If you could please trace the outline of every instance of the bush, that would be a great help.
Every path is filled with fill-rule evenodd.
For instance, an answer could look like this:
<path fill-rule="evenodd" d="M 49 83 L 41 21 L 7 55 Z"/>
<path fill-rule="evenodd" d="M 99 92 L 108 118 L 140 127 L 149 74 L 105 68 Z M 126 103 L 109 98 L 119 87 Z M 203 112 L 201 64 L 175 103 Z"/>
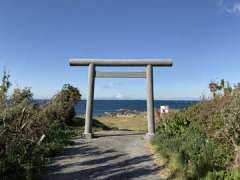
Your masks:
<path fill-rule="evenodd" d="M 238 88 L 233 91 L 232 100 L 223 108 L 222 113 L 222 117 L 224 125 L 224 126 L 221 127 L 217 135 L 217 137 L 223 141 L 227 142 L 233 147 L 234 153 L 234 160 L 232 164 L 233 167 L 239 167 L 240 163 L 240 89 Z"/>
<path fill-rule="evenodd" d="M 159 153 L 169 159 L 169 166 L 172 171 L 187 179 L 193 179 L 203 177 L 211 172 L 228 173 L 228 169 L 236 168 L 240 166 L 240 97 L 240 88 L 236 86 L 231 95 L 225 96 L 217 96 L 212 100 L 200 102 L 200 103 L 179 112 L 173 113 L 161 121 L 157 129 L 156 135 L 153 141 L 153 143 L 157 145 Z"/>
<path fill-rule="evenodd" d="M 237 170 L 223 171 L 215 172 L 211 172 L 204 178 L 202 179 L 205 180 L 239 180 L 240 178 L 240 170 L 236 169 Z"/>
<path fill-rule="evenodd" d="M 157 132 L 153 140 L 153 143 L 158 146 L 158 150 L 161 154 L 163 156 L 169 160 L 169 166 L 172 171 L 180 176 L 191 179 L 202 177 L 209 171 L 223 168 L 228 160 L 227 156 L 225 156 L 227 149 L 212 139 L 208 138 L 206 134 L 202 131 L 198 125 L 193 123 L 188 120 L 188 117 L 185 117 L 185 113 L 180 112 L 170 119 L 166 120 L 166 122 L 162 124 L 158 127 Z"/>
<path fill-rule="evenodd" d="M 56 95 L 55 95 L 47 106 L 45 106 L 44 110 L 46 114 L 48 119 L 57 120 L 67 123 L 71 122 L 71 121 L 75 115 L 75 104 L 78 103 L 81 97 L 81 95 L 77 89 L 72 86 L 68 84 L 64 85 L 61 91 Z"/>
<path fill-rule="evenodd" d="M 80 99 L 81 95 L 77 89 L 69 85 L 64 85 L 63 89 L 47 104 L 42 106 L 34 104 L 33 95 L 29 88 L 19 89 L 14 89 L 13 94 L 9 97 L 7 97 L 9 86 L 10 88 L 9 76 L 5 73 L 0 88 L 0 177 L 3 179 L 36 179 L 41 173 L 44 168 L 49 161 L 49 157 L 53 156 L 62 151 L 65 144 L 69 144 L 69 138 L 75 135 L 71 128 L 67 127 L 63 122 L 69 121 L 75 115 L 74 106 Z"/>

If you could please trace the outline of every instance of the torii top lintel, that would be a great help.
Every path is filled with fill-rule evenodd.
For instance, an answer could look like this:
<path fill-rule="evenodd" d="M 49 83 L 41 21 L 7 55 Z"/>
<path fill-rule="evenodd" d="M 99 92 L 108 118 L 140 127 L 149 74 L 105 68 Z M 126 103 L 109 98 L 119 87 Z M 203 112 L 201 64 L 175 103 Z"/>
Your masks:
<path fill-rule="evenodd" d="M 167 67 L 171 67 L 173 64 L 171 60 L 172 59 L 153 59 L 149 58 L 143 59 L 88 59 L 82 58 L 80 59 L 70 59 L 70 66 L 87 66 L 91 64 L 93 64 L 96 66 L 145 66 L 150 65 L 154 66 Z"/>

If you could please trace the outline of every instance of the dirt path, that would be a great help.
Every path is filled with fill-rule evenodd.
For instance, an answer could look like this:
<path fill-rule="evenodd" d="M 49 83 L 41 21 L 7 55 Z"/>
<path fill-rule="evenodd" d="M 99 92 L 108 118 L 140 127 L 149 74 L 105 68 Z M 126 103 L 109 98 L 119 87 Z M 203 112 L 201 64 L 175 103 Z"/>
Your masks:
<path fill-rule="evenodd" d="M 155 165 L 151 157 L 151 154 L 145 146 L 143 133 L 128 131 L 104 131 L 97 133 L 98 138 L 87 140 L 79 138 L 74 139 L 75 145 L 66 148 L 64 154 L 55 158 L 53 164 L 49 168 L 48 176 L 44 179 L 59 180 L 123 180 L 127 179 L 146 180 L 159 180 L 159 174 L 160 168 Z"/>

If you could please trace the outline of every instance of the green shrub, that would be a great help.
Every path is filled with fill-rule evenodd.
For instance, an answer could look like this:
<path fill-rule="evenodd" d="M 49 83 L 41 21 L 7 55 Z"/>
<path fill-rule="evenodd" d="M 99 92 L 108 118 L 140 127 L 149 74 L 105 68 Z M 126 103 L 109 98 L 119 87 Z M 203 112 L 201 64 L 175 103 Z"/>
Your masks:
<path fill-rule="evenodd" d="M 158 147 L 158 151 L 162 154 L 161 155 L 169 159 L 169 166 L 171 170 L 178 174 L 187 178 L 192 179 L 203 176 L 209 171 L 216 169 L 220 169 L 224 167 L 227 160 L 228 162 L 227 156 L 225 156 L 226 148 L 225 148 L 213 140 L 207 137 L 207 136 L 200 128 L 197 124 L 191 123 L 186 117 L 185 119 L 184 113 L 177 113 L 172 119 L 167 121 L 159 126 L 153 142 Z"/>
<path fill-rule="evenodd" d="M 213 172 L 208 173 L 208 175 L 204 178 L 202 179 L 205 180 L 239 180 L 240 178 L 240 170 L 236 169 L 236 170 L 223 171 Z"/>
<path fill-rule="evenodd" d="M 64 85 L 61 91 L 56 95 L 55 95 L 47 106 L 45 106 L 45 109 L 44 109 L 48 119 L 57 120 L 68 123 L 71 122 L 71 121 L 75 115 L 75 104 L 78 103 L 81 97 L 81 95 L 77 89 L 72 86 L 68 84 Z"/>
<path fill-rule="evenodd" d="M 198 104 L 188 108 L 182 111 L 171 114 L 159 124 L 153 143 L 157 145 L 159 153 L 169 159 L 169 168 L 180 177 L 184 177 L 184 179 L 196 179 L 203 177 L 207 174 L 208 178 L 213 177 L 212 179 L 222 178 L 229 179 L 237 177 L 236 172 L 229 171 L 227 170 L 240 166 L 240 88 L 236 87 L 230 95 L 226 96 L 218 96 L 211 100 L 201 102 Z"/>
<path fill-rule="evenodd" d="M 170 115 L 170 116 L 160 123 L 155 137 L 153 143 L 157 145 L 158 149 L 161 154 L 169 159 L 169 166 L 174 172 L 189 179 L 202 177 L 210 171 L 225 169 L 230 165 L 233 158 L 233 149 L 226 139 L 219 138 L 222 128 L 226 126 L 224 120 L 222 117 L 222 112 L 224 108 L 228 107 L 228 104 L 232 102 L 232 97 L 216 97 L 215 99 L 208 101 L 202 102 L 198 104 L 179 112 Z"/>
<path fill-rule="evenodd" d="M 29 88 L 19 89 L 14 89 L 13 94 L 9 97 L 7 97 L 8 91 L 10 86 L 9 77 L 10 76 L 5 73 L 0 88 L 0 175 L 1 179 L 25 179 L 23 180 L 37 179 L 49 161 L 49 157 L 54 156 L 59 153 L 62 152 L 64 145 L 71 143 L 68 139 L 74 135 L 76 135 L 72 128 L 66 126 L 64 122 L 68 122 L 75 115 L 74 106 L 80 99 L 81 95 L 77 89 L 69 85 L 64 85 L 63 89 L 47 104 L 42 106 L 36 105 L 33 100 L 33 95 Z"/>

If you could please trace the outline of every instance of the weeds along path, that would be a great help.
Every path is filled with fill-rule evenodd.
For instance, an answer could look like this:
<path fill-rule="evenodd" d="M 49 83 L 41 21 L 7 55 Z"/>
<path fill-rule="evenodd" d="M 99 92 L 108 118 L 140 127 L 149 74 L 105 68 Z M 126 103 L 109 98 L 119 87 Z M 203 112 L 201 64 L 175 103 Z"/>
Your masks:
<path fill-rule="evenodd" d="M 152 159 L 152 155 L 146 146 L 145 147 L 144 133 L 132 131 L 101 131 L 96 134 L 97 138 L 88 140 L 79 138 L 74 139 L 76 145 L 66 147 L 63 154 L 55 158 L 53 163 L 48 170 L 48 175 L 43 179 L 60 180 L 123 180 L 128 179 L 145 180 L 159 180 L 159 172 L 161 168 L 155 165 Z"/>

